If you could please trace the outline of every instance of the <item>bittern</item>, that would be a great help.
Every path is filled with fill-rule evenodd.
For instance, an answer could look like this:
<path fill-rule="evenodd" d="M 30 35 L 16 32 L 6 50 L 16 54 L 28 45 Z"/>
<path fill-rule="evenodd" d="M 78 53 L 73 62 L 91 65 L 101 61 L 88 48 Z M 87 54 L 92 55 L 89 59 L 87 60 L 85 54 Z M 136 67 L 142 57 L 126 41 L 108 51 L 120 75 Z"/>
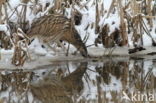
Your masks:
<path fill-rule="evenodd" d="M 72 23 L 72 20 L 62 15 L 50 14 L 52 15 L 46 15 L 39 18 L 35 21 L 32 24 L 31 29 L 27 31 L 28 37 L 33 38 L 31 37 L 36 37 L 43 41 L 44 43 L 55 42 L 59 40 L 67 41 L 68 42 L 76 47 L 80 52 L 82 56 L 87 57 L 88 53 L 87 54 L 87 49 L 81 38 L 79 34 Z"/>

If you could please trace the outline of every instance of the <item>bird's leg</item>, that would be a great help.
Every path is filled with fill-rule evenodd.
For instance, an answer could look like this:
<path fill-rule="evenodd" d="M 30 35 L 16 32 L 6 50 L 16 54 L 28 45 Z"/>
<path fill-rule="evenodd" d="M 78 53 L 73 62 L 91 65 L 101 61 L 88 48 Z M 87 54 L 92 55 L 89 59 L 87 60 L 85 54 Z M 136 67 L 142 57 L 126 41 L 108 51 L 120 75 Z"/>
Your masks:
<path fill-rule="evenodd" d="M 56 51 L 56 47 L 52 47 L 50 43 L 49 42 L 47 43 L 43 43 L 46 45 L 44 45 L 48 52 L 48 48 L 53 51 L 54 51 L 54 55 L 56 55 L 57 49 Z"/>
<path fill-rule="evenodd" d="M 42 40 L 42 42 L 47 51 L 49 51 L 49 49 L 53 51 L 56 51 L 56 49 L 54 49 L 51 45 L 52 43 L 53 45 L 53 43 L 46 40 Z"/>
<path fill-rule="evenodd" d="M 55 52 L 55 56 L 57 52 L 60 52 L 56 50 L 57 46 L 60 46 L 62 48 L 63 52 L 61 53 L 66 54 L 66 50 L 67 51 L 64 45 L 58 40 L 56 42 L 56 46 L 55 44 L 53 48 L 50 44 L 51 43 L 46 43 L 47 47 L 51 49 L 51 50 Z"/>
<path fill-rule="evenodd" d="M 60 41 L 59 39 L 57 42 L 58 45 L 60 45 L 64 52 L 64 54 L 66 50 L 67 51 L 65 47 Z"/>

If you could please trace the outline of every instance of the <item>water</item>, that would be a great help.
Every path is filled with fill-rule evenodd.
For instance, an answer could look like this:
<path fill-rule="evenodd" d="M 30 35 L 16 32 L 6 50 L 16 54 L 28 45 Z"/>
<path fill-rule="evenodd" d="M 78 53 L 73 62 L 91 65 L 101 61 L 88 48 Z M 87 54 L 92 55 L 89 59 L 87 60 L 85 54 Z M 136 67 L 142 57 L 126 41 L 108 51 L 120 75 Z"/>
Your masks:
<path fill-rule="evenodd" d="M 156 85 L 156 60 L 147 58 L 128 58 L 107 58 L 100 60 L 89 60 L 88 62 L 84 61 L 80 62 L 79 61 L 71 62 L 60 62 L 49 65 L 31 70 L 1 70 L 0 75 L 0 103 L 156 103 L 156 91 L 155 93 Z"/>

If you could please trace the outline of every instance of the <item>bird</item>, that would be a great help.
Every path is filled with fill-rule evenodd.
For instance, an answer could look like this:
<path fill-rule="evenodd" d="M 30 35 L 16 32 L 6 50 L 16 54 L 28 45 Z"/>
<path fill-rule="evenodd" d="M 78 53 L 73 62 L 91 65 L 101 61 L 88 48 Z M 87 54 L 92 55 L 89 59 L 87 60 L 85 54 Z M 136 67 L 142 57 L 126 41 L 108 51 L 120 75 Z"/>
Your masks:
<path fill-rule="evenodd" d="M 34 38 L 36 37 L 43 42 L 43 43 L 48 44 L 52 42 L 60 41 L 65 41 L 75 46 L 80 52 L 83 57 L 88 57 L 88 54 L 87 49 L 81 38 L 81 37 L 78 32 L 75 28 L 73 24 L 72 23 L 72 19 L 70 19 L 62 15 L 58 14 L 51 14 L 43 16 L 42 16 L 34 20 L 30 28 L 26 33 L 29 38 Z"/>

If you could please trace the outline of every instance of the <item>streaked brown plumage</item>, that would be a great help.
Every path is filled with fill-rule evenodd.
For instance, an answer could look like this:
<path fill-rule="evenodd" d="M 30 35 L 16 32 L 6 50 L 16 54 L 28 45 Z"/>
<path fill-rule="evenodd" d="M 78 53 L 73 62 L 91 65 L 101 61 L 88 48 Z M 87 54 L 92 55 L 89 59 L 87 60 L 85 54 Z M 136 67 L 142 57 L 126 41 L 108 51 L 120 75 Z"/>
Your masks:
<path fill-rule="evenodd" d="M 39 100 L 43 103 L 75 103 L 72 99 L 72 97 L 76 96 L 80 96 L 84 89 L 83 79 L 82 81 L 83 76 L 87 69 L 88 63 L 86 62 L 82 62 L 77 68 L 77 69 L 70 74 L 64 77 L 58 77 L 60 76 L 53 74 L 47 75 L 46 74 L 44 78 L 35 83 L 30 83 L 30 90 L 35 98 Z"/>
<path fill-rule="evenodd" d="M 58 40 L 63 40 L 68 42 L 72 44 L 81 52 L 82 56 L 87 57 L 88 53 L 87 55 L 87 50 L 85 45 L 82 41 L 82 40 L 80 36 L 74 27 L 71 22 L 71 19 L 69 19 L 61 15 L 57 15 L 51 14 L 53 15 L 49 15 L 43 16 L 39 18 L 34 22 L 33 23 L 31 28 L 27 33 L 30 38 L 33 37 L 37 37 L 45 43 L 54 42 L 56 42 Z"/>

